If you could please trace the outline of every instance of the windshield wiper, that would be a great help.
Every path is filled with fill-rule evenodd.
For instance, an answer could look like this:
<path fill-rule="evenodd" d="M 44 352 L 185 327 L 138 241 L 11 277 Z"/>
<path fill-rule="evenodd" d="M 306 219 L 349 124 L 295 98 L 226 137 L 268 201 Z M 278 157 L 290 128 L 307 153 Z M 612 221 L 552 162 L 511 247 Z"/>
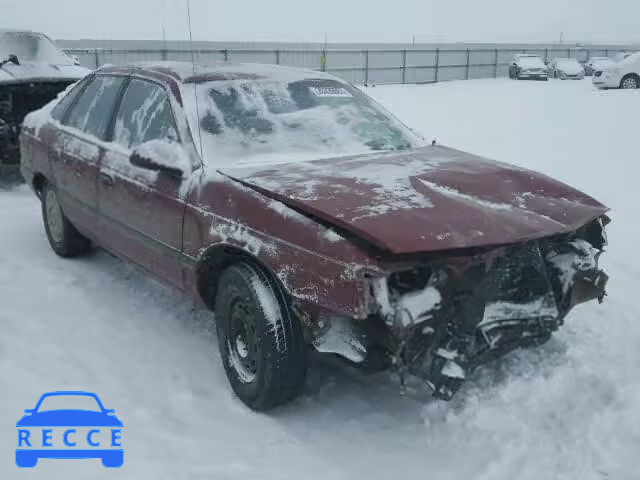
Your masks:
<path fill-rule="evenodd" d="M 0 68 L 2 68 L 5 64 L 10 63 L 12 63 L 16 65 L 20 65 L 18 58 L 15 54 L 10 54 L 7 58 L 7 59 L 0 61 Z"/>

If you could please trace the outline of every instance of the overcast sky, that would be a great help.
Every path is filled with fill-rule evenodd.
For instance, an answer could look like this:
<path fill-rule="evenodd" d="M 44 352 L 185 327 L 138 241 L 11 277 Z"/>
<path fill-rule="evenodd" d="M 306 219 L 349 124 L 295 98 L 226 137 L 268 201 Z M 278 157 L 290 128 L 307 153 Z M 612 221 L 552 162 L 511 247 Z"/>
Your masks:
<path fill-rule="evenodd" d="M 417 42 L 448 42 L 452 41 L 511 42 L 557 41 L 562 31 L 566 41 L 619 42 L 640 42 L 640 0 L 540 0 L 536 1 L 506 0 L 318 0 L 313 2 L 301 0 L 191 0 L 194 40 L 265 40 L 322 41 L 327 33 L 329 41 L 411 41 L 414 34 Z M 168 39 L 182 40 L 188 37 L 186 17 L 186 0 L 1 0 L 0 27 L 15 27 L 43 31 L 57 39 L 161 39 L 164 24 Z"/>

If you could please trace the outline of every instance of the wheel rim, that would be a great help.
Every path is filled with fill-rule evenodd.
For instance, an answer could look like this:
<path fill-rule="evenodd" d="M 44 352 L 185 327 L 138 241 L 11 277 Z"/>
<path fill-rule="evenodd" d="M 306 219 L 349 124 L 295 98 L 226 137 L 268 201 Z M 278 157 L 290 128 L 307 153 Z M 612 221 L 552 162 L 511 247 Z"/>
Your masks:
<path fill-rule="evenodd" d="M 230 327 L 227 344 L 227 348 L 229 353 L 229 362 L 231 366 L 240 380 L 245 383 L 250 383 L 255 380 L 257 372 L 258 346 L 256 329 L 252 317 L 251 311 L 244 299 L 237 299 L 234 303 L 231 310 Z"/>
<path fill-rule="evenodd" d="M 48 190 L 45 201 L 45 206 L 47 217 L 47 224 L 49 232 L 52 238 L 56 243 L 60 243 L 62 241 L 63 231 L 63 222 L 62 213 L 57 198 L 56 193 L 52 190 Z"/>
<path fill-rule="evenodd" d="M 623 83 L 622 87 L 625 89 L 633 89 L 637 88 L 637 83 L 635 78 L 628 78 L 624 80 Z"/>

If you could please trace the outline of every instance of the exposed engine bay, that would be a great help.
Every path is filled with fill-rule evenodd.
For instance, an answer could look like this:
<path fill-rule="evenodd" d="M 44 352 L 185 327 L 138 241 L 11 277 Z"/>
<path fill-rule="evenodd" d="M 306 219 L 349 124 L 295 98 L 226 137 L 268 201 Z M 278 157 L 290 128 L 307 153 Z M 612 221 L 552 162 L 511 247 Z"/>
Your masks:
<path fill-rule="evenodd" d="M 55 81 L 57 82 L 23 83 L 4 85 L 0 85 L 0 166 L 14 166 L 19 164 L 20 158 L 18 140 L 22 123 L 27 114 L 41 108 L 52 100 L 73 81 Z"/>
<path fill-rule="evenodd" d="M 476 367 L 517 349 L 542 345 L 562 325 L 567 314 L 575 305 L 595 299 L 603 302 L 608 276 L 597 265 L 606 243 L 605 227 L 611 220 L 603 216 L 574 232 L 525 243 L 499 247 L 475 253 L 448 257 L 442 256 L 409 269 L 402 269 L 376 281 L 372 287 L 372 295 L 380 314 L 366 322 L 353 321 L 347 326 L 343 320 L 333 319 L 334 325 L 324 327 L 314 342 L 318 350 L 335 352 L 356 363 L 365 364 L 383 352 L 384 363 L 399 375 L 403 387 L 408 374 L 423 379 L 439 399 L 450 400 Z M 381 364 L 379 357 L 374 363 Z"/>

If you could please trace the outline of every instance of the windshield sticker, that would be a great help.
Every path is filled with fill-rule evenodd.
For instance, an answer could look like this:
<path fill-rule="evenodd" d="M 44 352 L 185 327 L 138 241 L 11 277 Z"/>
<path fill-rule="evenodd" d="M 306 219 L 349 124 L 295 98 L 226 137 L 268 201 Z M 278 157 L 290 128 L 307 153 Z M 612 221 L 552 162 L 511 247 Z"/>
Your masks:
<path fill-rule="evenodd" d="M 310 87 L 311 92 L 315 95 L 319 97 L 353 97 L 345 88 L 327 87 Z"/>

